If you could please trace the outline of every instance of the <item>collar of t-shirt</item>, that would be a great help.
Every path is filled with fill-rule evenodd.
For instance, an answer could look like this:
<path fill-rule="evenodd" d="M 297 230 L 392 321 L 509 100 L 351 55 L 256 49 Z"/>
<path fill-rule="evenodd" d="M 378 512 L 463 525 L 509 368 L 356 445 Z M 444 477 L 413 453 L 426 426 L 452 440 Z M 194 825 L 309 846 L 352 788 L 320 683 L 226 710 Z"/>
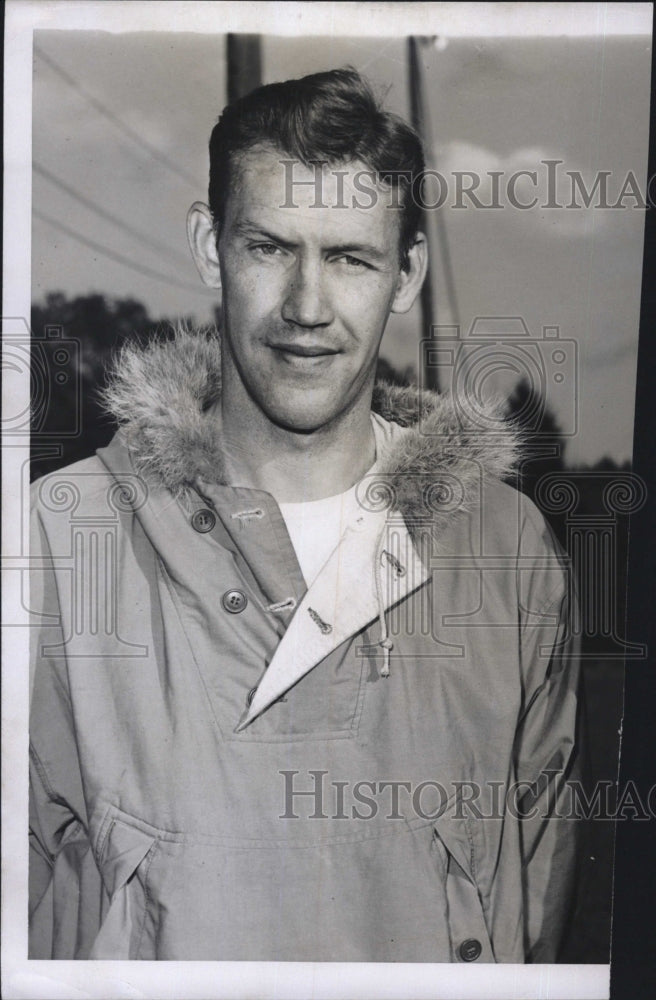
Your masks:
<path fill-rule="evenodd" d="M 317 500 L 297 503 L 280 503 L 279 507 L 284 520 L 306 583 L 309 588 L 337 546 L 348 525 L 358 513 L 360 507 L 357 497 L 358 482 L 345 492 Z M 373 412 L 371 416 L 375 440 L 377 462 L 393 435 L 393 426 Z M 375 464 L 365 475 L 369 475 L 375 468 Z"/>

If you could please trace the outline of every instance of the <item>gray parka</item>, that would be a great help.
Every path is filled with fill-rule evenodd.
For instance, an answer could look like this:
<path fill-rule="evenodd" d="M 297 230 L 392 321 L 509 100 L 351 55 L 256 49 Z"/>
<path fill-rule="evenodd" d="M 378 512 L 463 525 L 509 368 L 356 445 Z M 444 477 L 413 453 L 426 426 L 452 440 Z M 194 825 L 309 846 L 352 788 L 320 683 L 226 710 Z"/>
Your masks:
<path fill-rule="evenodd" d="M 125 352 L 109 397 L 122 428 L 107 449 L 35 484 L 32 544 L 40 569 L 33 574 L 31 606 L 43 616 L 34 636 L 31 748 L 32 779 L 31 958 L 57 958 L 523 962 L 554 961 L 571 895 L 574 822 L 562 818 L 575 741 L 577 650 L 568 629 L 568 570 L 541 515 L 529 500 L 499 480 L 512 464 L 516 445 L 511 429 L 468 421 L 449 397 L 378 386 L 375 393 L 377 463 L 358 489 L 361 508 L 308 592 L 279 509 L 269 494 L 224 483 L 215 426 L 206 410 L 220 393 L 220 350 L 216 339 L 180 331 L 175 340 Z"/>

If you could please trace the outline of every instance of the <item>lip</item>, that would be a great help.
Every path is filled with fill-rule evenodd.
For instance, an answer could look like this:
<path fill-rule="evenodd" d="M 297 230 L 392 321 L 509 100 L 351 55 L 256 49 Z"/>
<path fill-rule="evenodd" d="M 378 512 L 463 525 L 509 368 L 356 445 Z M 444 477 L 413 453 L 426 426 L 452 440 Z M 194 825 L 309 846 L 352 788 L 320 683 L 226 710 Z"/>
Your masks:
<path fill-rule="evenodd" d="M 268 345 L 274 350 L 286 355 L 303 358 L 317 358 L 335 355 L 339 353 L 337 349 L 327 345 L 310 343 L 288 342 L 274 343 Z"/>

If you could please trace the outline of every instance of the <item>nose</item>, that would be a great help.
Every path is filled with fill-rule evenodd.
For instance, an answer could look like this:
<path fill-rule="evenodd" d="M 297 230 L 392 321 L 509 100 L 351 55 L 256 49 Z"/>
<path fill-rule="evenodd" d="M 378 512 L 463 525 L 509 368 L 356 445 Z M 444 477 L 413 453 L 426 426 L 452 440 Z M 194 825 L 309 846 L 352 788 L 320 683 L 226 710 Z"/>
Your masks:
<path fill-rule="evenodd" d="M 299 260 L 290 277 L 282 309 L 282 316 L 285 321 L 301 327 L 310 328 L 329 325 L 334 318 L 334 314 L 322 267 L 321 261 Z"/>

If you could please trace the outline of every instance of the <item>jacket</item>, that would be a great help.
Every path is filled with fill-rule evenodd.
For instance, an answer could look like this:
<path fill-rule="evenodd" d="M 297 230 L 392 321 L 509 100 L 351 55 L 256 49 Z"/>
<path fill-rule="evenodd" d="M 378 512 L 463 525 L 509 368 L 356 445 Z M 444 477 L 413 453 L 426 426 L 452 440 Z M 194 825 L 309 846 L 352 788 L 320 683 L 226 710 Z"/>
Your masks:
<path fill-rule="evenodd" d="M 515 459 L 518 440 L 512 426 L 466 417 L 450 396 L 378 384 L 374 394 L 378 441 L 376 467 L 359 486 L 359 512 L 308 592 L 276 501 L 264 492 L 227 484 L 222 474 L 220 441 L 207 408 L 220 394 L 220 346 L 216 337 L 179 330 L 174 339 L 124 351 L 107 397 L 121 427 L 107 449 L 33 484 L 33 607 L 41 616 L 34 631 L 31 721 L 31 958 L 554 962 L 568 909 L 574 860 L 573 823 L 560 817 L 574 760 L 577 671 L 575 641 L 568 626 L 570 594 L 567 565 L 535 505 L 501 480 Z"/>

